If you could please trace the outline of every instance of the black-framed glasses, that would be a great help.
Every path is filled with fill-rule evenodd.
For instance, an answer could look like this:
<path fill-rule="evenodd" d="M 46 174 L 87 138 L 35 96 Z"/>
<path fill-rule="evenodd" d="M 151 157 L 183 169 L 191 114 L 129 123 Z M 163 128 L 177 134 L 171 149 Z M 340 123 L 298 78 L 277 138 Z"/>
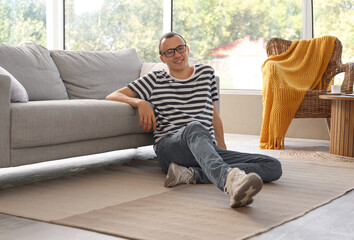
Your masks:
<path fill-rule="evenodd" d="M 169 49 L 161 54 L 162 55 L 164 55 L 169 58 L 169 57 L 173 57 L 175 55 L 175 51 L 179 52 L 177 53 L 182 53 L 186 51 L 187 49 L 187 45 L 178 45 L 180 46 L 175 47 L 177 48 Z"/>

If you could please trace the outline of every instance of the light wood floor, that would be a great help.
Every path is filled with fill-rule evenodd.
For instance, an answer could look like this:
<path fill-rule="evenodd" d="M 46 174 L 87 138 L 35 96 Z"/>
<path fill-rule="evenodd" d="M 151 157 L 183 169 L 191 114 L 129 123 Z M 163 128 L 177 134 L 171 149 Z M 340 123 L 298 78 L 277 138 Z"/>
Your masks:
<path fill-rule="evenodd" d="M 354 240 L 354 190 L 345 195 L 325 205 L 314 210 L 299 218 L 284 224 L 269 231 L 252 238 L 254 240 L 277 240 L 282 239 L 286 240 L 290 239 L 313 240 Z M 117 163 L 126 161 L 132 158 L 144 159 L 153 157 L 154 153 L 151 147 L 146 147 L 136 150 L 127 150 L 57 161 L 16 168 L 6 169 L 0 169 L 0 187 L 11 187 L 36 181 L 73 174 L 94 168 L 103 167 L 113 163 Z M 89 231 L 21 218 L 0 214 L 0 240 L 68 240 L 116 240 L 121 238 Z M 246 152 L 261 153 L 266 153 L 274 150 L 261 150 L 258 148 L 259 138 L 258 136 L 226 134 L 226 143 L 229 149 Z M 286 138 L 285 143 L 287 149 L 299 149 L 303 148 L 316 150 L 329 148 L 329 142 L 316 140 L 294 139 Z"/>

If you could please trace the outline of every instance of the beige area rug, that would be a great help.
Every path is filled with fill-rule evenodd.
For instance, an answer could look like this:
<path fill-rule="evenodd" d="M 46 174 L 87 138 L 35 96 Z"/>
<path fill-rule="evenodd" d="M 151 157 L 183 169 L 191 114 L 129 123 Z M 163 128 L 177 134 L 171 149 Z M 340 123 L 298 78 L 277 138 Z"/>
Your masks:
<path fill-rule="evenodd" d="M 283 167 L 283 175 L 281 179 L 271 184 L 265 184 L 261 192 L 255 196 L 255 202 L 247 207 L 236 209 L 229 208 L 229 197 L 212 185 L 186 185 L 168 189 L 163 187 L 164 175 L 154 162 L 140 161 L 133 161 L 130 165 L 122 166 L 112 166 L 106 169 L 67 177 L 0 190 L 0 212 L 12 215 L 91 230 L 131 239 L 194 239 L 243 239 L 268 230 L 281 224 L 301 216 L 309 211 L 330 201 L 344 194 L 354 188 L 354 163 L 335 159 L 325 159 L 318 157 L 315 152 L 300 153 L 293 150 L 279 154 Z"/>

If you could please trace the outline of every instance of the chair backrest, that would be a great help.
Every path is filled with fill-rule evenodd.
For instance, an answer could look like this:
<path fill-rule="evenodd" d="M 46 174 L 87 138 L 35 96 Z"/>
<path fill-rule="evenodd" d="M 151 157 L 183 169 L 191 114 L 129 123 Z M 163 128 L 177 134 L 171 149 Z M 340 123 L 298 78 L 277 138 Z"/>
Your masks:
<path fill-rule="evenodd" d="M 341 72 L 344 72 L 345 70 L 341 61 L 342 51 L 342 44 L 338 38 L 336 38 L 334 47 L 331 58 L 328 65 L 326 70 L 322 78 L 324 81 L 324 86 L 322 90 L 327 90 L 329 85 L 331 81 L 335 75 Z M 273 55 L 278 55 L 288 50 L 292 42 L 292 41 L 287 40 L 279 38 L 273 38 L 268 41 L 268 42 L 266 46 L 266 51 L 268 56 Z"/>

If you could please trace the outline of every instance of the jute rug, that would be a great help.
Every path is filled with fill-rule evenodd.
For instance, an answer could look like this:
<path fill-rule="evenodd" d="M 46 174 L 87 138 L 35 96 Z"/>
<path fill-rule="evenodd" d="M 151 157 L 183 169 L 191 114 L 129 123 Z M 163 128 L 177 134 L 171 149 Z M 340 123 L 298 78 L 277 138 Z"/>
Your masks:
<path fill-rule="evenodd" d="M 272 228 L 301 216 L 313 209 L 329 202 L 354 188 L 354 163 L 331 156 L 335 159 L 318 157 L 314 152 L 301 153 L 284 151 L 279 156 L 283 166 L 283 175 L 281 179 L 273 183 L 265 184 L 261 192 L 255 196 L 254 203 L 247 207 L 236 209 L 230 209 L 228 196 L 212 185 L 186 185 L 168 189 L 163 187 L 164 175 L 158 167 L 155 162 L 137 161 L 132 161 L 129 165 L 115 166 L 82 174 L 0 190 L 0 212 L 12 215 L 58 224 L 76 227 L 132 239 L 242 239 L 267 231 Z"/>

